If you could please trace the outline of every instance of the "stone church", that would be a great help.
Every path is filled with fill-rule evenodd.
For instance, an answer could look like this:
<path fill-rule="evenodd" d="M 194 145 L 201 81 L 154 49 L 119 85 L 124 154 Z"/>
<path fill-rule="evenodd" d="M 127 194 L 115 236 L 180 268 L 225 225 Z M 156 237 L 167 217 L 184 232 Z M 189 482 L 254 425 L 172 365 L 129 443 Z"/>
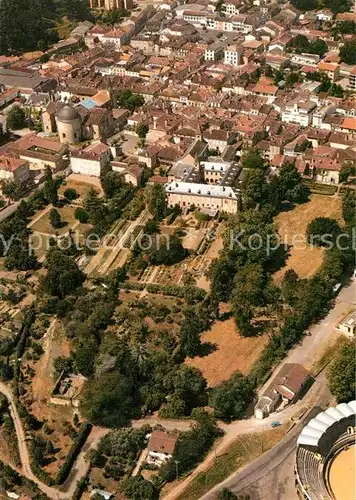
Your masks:
<path fill-rule="evenodd" d="M 73 144 L 88 140 L 96 140 L 100 141 L 106 138 L 112 134 L 114 126 L 112 111 L 104 108 L 96 107 L 89 110 L 83 106 L 79 105 L 75 107 L 71 105 L 58 102 L 51 102 L 43 113 L 42 118 L 43 131 L 46 133 L 58 134 L 60 142 L 64 144 Z"/>

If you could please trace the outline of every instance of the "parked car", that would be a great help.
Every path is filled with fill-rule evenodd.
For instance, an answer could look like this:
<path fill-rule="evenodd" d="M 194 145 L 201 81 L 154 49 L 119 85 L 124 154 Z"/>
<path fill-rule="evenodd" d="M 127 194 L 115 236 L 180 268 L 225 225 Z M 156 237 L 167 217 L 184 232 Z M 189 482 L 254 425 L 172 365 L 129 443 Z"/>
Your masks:
<path fill-rule="evenodd" d="M 281 426 L 281 422 L 277 421 L 273 421 L 271 424 L 271 427 L 274 428 Z"/>

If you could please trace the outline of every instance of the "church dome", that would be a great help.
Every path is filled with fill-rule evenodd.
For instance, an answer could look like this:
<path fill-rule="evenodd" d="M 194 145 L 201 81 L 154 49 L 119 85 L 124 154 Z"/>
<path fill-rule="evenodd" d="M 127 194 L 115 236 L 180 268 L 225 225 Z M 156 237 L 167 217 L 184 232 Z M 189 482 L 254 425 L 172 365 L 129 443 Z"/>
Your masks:
<path fill-rule="evenodd" d="M 65 105 L 57 114 L 57 118 L 60 122 L 64 122 L 66 123 L 78 120 L 79 119 L 80 121 L 80 115 L 76 109 L 69 105 Z"/>

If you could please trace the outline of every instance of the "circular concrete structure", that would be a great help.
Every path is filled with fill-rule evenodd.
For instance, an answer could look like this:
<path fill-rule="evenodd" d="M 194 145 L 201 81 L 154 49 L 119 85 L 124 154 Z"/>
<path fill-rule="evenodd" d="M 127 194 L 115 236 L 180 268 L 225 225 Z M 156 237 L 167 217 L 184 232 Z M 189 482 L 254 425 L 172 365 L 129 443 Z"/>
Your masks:
<path fill-rule="evenodd" d="M 295 472 L 296 484 L 300 497 L 309 500 L 355 500 L 356 496 L 354 477 L 355 476 L 356 428 L 356 400 L 348 403 L 343 403 L 334 408 L 329 408 L 325 411 L 318 414 L 304 427 L 298 438 L 295 465 Z"/>

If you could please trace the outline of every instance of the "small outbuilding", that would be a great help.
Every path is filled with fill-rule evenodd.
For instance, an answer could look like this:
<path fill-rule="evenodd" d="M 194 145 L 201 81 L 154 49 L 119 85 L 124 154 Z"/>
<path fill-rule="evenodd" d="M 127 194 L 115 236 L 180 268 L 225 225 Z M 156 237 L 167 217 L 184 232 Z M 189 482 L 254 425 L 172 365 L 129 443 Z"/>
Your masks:
<path fill-rule="evenodd" d="M 338 329 L 343 333 L 350 338 L 354 338 L 354 337 L 356 333 L 356 311 L 351 312 L 346 318 L 339 323 Z"/>
<path fill-rule="evenodd" d="M 306 384 L 310 379 L 310 374 L 302 365 L 294 363 L 285 363 L 274 378 L 272 380 L 267 388 L 259 399 L 254 409 L 255 418 L 262 419 L 266 417 L 281 405 L 285 406 L 296 401 L 301 393 Z"/>

